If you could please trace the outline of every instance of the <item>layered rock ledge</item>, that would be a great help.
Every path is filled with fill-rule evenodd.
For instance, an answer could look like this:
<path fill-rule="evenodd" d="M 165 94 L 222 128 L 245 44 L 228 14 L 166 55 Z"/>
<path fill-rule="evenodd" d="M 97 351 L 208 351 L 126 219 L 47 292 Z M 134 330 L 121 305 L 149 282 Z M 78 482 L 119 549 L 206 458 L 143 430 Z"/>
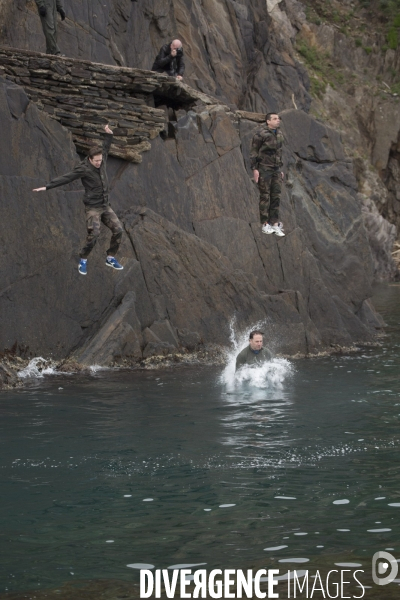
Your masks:
<path fill-rule="evenodd" d="M 69 130 L 78 151 L 87 151 L 90 146 L 99 141 L 105 124 L 112 123 L 114 130 L 114 139 L 110 154 L 136 163 L 141 162 L 141 153 L 150 149 L 150 141 L 166 128 L 167 116 L 165 109 L 155 109 L 155 98 L 160 104 L 164 98 L 170 105 L 188 108 L 199 101 L 206 104 L 212 104 L 212 99 L 169 76 L 138 69 L 116 67 L 83 60 L 48 55 L 0 46 L 0 75 L 13 82 L 23 86 L 28 98 L 35 103 L 37 107 L 59 122 Z"/>

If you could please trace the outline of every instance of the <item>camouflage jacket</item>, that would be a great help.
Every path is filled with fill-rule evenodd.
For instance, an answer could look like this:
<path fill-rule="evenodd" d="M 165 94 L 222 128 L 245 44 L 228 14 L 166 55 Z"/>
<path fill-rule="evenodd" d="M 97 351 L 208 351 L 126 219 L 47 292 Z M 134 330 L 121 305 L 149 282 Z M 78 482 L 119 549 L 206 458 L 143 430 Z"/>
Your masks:
<path fill-rule="evenodd" d="M 271 171 L 280 169 L 283 165 L 282 156 L 282 149 L 284 138 L 279 128 L 275 130 L 270 129 L 266 124 L 258 128 L 253 138 L 250 155 L 251 163 L 251 170 L 257 170 L 262 169 Z"/>
<path fill-rule="evenodd" d="M 93 207 L 100 206 L 108 204 L 108 196 L 109 192 L 106 168 L 106 163 L 113 136 L 107 133 L 104 140 L 102 152 L 103 160 L 100 168 L 94 167 L 90 162 L 88 157 L 78 164 L 73 170 L 66 174 L 51 180 L 46 186 L 47 190 L 67 184 L 80 178 L 85 189 L 83 201 L 85 205 Z"/>

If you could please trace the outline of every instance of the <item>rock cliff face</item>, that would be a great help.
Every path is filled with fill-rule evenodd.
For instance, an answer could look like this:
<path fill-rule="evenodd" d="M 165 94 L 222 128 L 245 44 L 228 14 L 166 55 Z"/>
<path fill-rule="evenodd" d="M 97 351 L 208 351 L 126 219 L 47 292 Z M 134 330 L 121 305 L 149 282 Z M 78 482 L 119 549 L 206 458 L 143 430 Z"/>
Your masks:
<path fill-rule="evenodd" d="M 67 19 L 59 24 L 59 45 L 65 55 L 97 62 L 144 69 L 150 69 L 160 46 L 177 36 L 183 41 L 187 66 L 185 79 L 189 85 L 203 92 L 217 96 L 222 101 L 257 112 L 293 107 L 292 95 L 299 108 L 307 108 L 311 102 L 307 92 L 308 78 L 305 70 L 295 58 L 290 41 L 296 33 L 286 16 L 280 26 L 285 28 L 282 36 L 276 34 L 270 12 L 278 3 L 274 0 L 165 0 L 112 0 L 94 3 L 90 0 L 66 3 Z M 8 46 L 44 53 L 45 44 L 37 9 L 33 0 L 16 0 L 16 2 L 0 2 L 0 28 L 2 43 Z"/>
<path fill-rule="evenodd" d="M 372 331 L 379 323 L 369 304 L 372 261 L 350 161 L 345 158 L 338 134 L 298 110 L 284 112 L 284 132 L 288 142 L 285 159 L 288 181 L 281 205 L 287 236 L 282 239 L 260 233 L 257 192 L 248 172 L 248 145 L 257 123 L 246 113 L 233 113 L 224 105 L 199 105 L 187 112 L 182 110 L 170 124 L 170 138 L 156 138 L 140 165 L 109 157 L 112 205 L 122 217 L 126 233 L 121 255 L 124 272 L 112 272 L 103 265 L 108 232 L 104 232 L 89 262 L 89 274 L 84 278 L 77 274 L 77 254 L 85 235 L 79 184 L 35 195 L 30 190 L 67 170 L 78 160 L 70 132 L 28 100 L 22 88 L 5 80 L 1 84 L 0 113 L 5 132 L 0 141 L 3 218 L 0 226 L 8 259 L 2 263 L 1 313 L 3 317 L 0 346 L 7 349 L 16 344 L 21 351 L 60 358 L 72 355 L 85 364 L 109 364 L 125 356 L 137 360 L 149 355 L 157 342 L 177 348 L 188 339 L 227 344 L 231 319 L 244 331 L 259 321 L 266 324 L 270 341 L 276 352 L 307 353 L 372 339 Z"/>
<path fill-rule="evenodd" d="M 307 68 L 311 79 L 311 87 L 315 93 L 310 112 L 340 131 L 347 153 L 355 159 L 355 171 L 361 200 L 364 206 L 365 222 L 372 243 L 376 279 L 386 280 L 398 276 L 397 269 L 391 257 L 394 239 L 398 238 L 400 227 L 400 155 L 398 150 L 400 135 L 400 28 L 393 27 L 392 32 L 398 40 L 388 46 L 387 29 L 394 23 L 393 16 L 398 18 L 395 3 L 372 0 L 334 0 L 328 3 L 321 0 L 304 0 L 304 9 L 301 20 L 291 7 L 296 3 L 286 0 L 285 7 L 292 23 L 297 23 L 296 46 L 299 52 L 299 58 Z"/>
<path fill-rule="evenodd" d="M 164 137 L 147 135 L 150 150 L 141 154 L 141 164 L 125 160 L 115 149 L 108 162 L 112 205 L 123 221 L 126 233 L 121 251 L 122 273 L 105 268 L 104 255 L 109 235 L 105 230 L 89 260 L 89 274 L 84 278 L 77 273 L 78 252 L 86 235 L 79 183 L 35 195 L 30 190 L 69 170 L 79 159 L 76 151 L 82 126 L 63 120 L 53 105 L 41 102 L 32 89 L 32 80 L 16 85 L 18 74 L 6 71 L 0 83 L 0 118 L 4 128 L 0 141 L 0 180 L 3 211 L 0 229 L 6 256 L 1 266 L 0 308 L 2 319 L 0 350 L 13 348 L 22 354 L 72 359 L 83 364 L 113 364 L 125 360 L 136 362 L 156 354 L 196 348 L 200 343 L 228 344 L 231 321 L 242 332 L 261 322 L 275 353 L 306 354 L 373 340 L 374 330 L 382 324 L 369 303 L 374 267 L 370 239 L 365 228 L 367 209 L 360 196 L 352 162 L 346 156 L 338 133 L 303 112 L 309 102 L 306 71 L 293 59 L 290 42 L 293 25 L 274 2 L 161 2 L 116 0 L 85 14 L 86 1 L 69 7 L 69 20 L 60 26 L 60 42 L 71 55 L 142 67 L 159 45 L 182 29 L 189 65 L 189 77 L 198 88 L 215 93 L 215 100 L 183 86 L 184 103 L 170 97 L 167 78 L 149 73 L 141 84 L 146 92 L 143 131 L 154 129 L 154 116 L 164 119 Z M 258 193 L 249 173 L 250 139 L 263 116 L 250 111 L 278 108 L 283 110 L 286 184 L 280 207 L 286 238 L 262 235 L 258 215 Z M 2 33 L 11 45 L 28 45 L 16 23 L 29 23 L 30 31 L 37 32 L 38 20 L 32 2 L 1 5 Z M 286 44 L 273 33 L 278 21 L 289 36 Z M 161 95 L 154 80 L 167 82 Z M 136 74 L 122 70 L 117 76 L 131 78 Z M 43 41 L 40 34 L 33 38 L 39 49 Z M 134 44 L 127 42 L 135 30 Z"/>
<path fill-rule="evenodd" d="M 189 85 L 235 108 L 259 112 L 296 108 L 309 111 L 313 92 L 312 113 L 341 131 L 346 151 L 355 158 L 364 161 L 365 175 L 357 180 L 364 208 L 365 222 L 372 244 L 375 279 L 386 279 L 396 277 L 396 267 L 390 254 L 400 225 L 398 137 L 400 129 L 398 101 L 391 93 L 399 84 L 400 44 L 396 50 L 386 47 L 386 38 L 379 25 L 383 3 L 373 0 L 333 0 L 328 3 L 323 0 L 139 0 L 111 0 L 107 3 L 82 0 L 66 4 L 67 19 L 59 24 L 60 47 L 67 56 L 113 65 L 149 69 L 160 46 L 178 35 L 183 40 L 187 66 L 185 80 Z M 0 37 L 3 44 L 28 50 L 43 51 L 45 44 L 34 0 L 0 1 Z M 377 205 L 378 212 L 372 208 L 371 199 Z M 313 82 L 310 90 L 309 72 Z"/>

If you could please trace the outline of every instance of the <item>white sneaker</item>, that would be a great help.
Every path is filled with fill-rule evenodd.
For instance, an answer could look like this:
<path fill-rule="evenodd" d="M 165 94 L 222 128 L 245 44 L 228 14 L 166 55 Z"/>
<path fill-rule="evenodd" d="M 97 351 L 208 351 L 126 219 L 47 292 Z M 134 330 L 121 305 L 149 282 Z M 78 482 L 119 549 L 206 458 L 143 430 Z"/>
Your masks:
<path fill-rule="evenodd" d="M 275 224 L 270 226 L 271 229 L 273 233 L 274 233 L 278 236 L 283 237 L 281 236 L 285 236 L 285 234 L 283 231 L 283 227 L 282 223 L 277 223 Z"/>
<path fill-rule="evenodd" d="M 266 223 L 262 226 L 262 232 L 266 234 L 270 234 L 275 233 L 275 231 L 271 226 L 270 224 Z"/>

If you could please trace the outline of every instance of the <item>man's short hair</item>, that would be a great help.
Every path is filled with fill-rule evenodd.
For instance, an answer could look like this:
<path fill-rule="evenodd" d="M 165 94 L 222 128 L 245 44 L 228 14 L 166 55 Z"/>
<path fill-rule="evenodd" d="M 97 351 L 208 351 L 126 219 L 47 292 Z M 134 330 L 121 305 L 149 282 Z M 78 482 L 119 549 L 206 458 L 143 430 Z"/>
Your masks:
<path fill-rule="evenodd" d="M 264 333 L 262 331 L 258 330 L 252 330 L 249 335 L 249 339 L 254 339 L 252 338 L 256 335 L 259 335 L 264 336 Z"/>
<path fill-rule="evenodd" d="M 278 116 L 280 115 L 276 112 L 270 112 L 268 113 L 267 113 L 265 118 L 267 122 L 268 121 L 269 121 L 273 115 L 278 115 Z"/>
<path fill-rule="evenodd" d="M 89 150 L 88 155 L 89 158 L 92 158 L 97 155 L 102 155 L 102 148 L 98 146 L 94 146 Z"/>

